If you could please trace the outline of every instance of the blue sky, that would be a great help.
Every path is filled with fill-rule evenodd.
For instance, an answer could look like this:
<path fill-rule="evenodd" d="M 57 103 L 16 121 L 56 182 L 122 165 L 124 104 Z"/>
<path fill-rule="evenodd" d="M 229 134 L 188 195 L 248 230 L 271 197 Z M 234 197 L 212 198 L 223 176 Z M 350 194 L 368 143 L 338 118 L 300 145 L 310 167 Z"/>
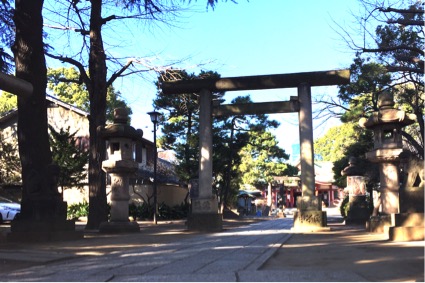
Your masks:
<path fill-rule="evenodd" d="M 182 67 L 194 66 L 201 62 L 212 62 L 203 66 L 204 69 L 217 71 L 223 77 L 243 76 L 318 71 L 349 68 L 355 53 L 347 47 L 341 36 L 337 34 L 338 25 L 355 27 L 355 18 L 351 15 L 360 9 L 356 0 L 312 0 L 296 1 L 274 0 L 240 0 L 237 5 L 230 2 L 219 2 L 214 11 L 210 8 L 206 12 L 204 0 L 199 0 L 196 4 L 199 11 L 181 20 L 180 28 L 153 29 L 137 39 L 140 43 L 137 49 L 138 54 L 160 58 L 164 60 L 176 60 L 182 58 L 191 58 L 181 64 Z M 134 114 L 132 118 L 134 127 L 143 129 L 145 138 L 152 139 L 152 126 L 148 117 L 145 113 L 152 110 L 152 100 L 155 94 L 155 88 L 150 82 L 137 82 L 129 83 L 127 79 L 115 84 L 123 93 L 132 106 Z M 278 120 L 282 125 L 275 133 L 280 142 L 280 146 L 290 153 L 292 143 L 298 143 L 298 123 L 297 114 L 287 114 L 271 115 L 271 118 Z M 288 100 L 290 95 L 296 95 L 296 89 L 228 92 L 225 97 L 229 101 L 236 96 L 250 94 L 252 99 L 257 102 L 268 101 Z M 320 87 L 312 89 L 312 95 L 336 95 L 337 87 Z M 327 128 L 335 125 L 337 121 L 329 122 L 325 127 L 317 128 L 318 121 L 315 121 L 314 139 L 324 134 Z M 199 72 L 199 68 L 192 68 L 189 72 Z"/>
<path fill-rule="evenodd" d="M 177 67 L 186 68 L 188 72 L 199 73 L 199 64 L 203 63 L 202 69 L 216 71 L 223 77 L 230 77 L 320 71 L 349 68 L 355 53 L 347 47 L 344 41 L 336 31 L 339 25 L 352 28 L 356 26 L 353 14 L 360 10 L 357 0 L 305 0 L 301 1 L 287 0 L 237 0 L 238 4 L 234 4 L 231 0 L 218 2 L 214 10 L 205 8 L 207 0 L 191 0 L 192 10 L 186 12 L 173 23 L 174 27 L 145 24 L 121 26 L 108 26 L 103 29 L 106 52 L 118 57 L 135 56 L 157 66 L 163 65 L 172 61 L 183 60 Z M 154 73 L 145 73 L 145 78 L 127 76 L 114 81 L 114 87 L 120 91 L 133 110 L 132 125 L 143 130 L 145 138 L 153 140 L 152 125 L 146 112 L 153 111 L 152 102 L 156 94 L 156 89 L 153 83 L 156 79 Z M 280 146 L 290 153 L 292 144 L 299 142 L 297 113 L 269 115 L 282 124 L 274 133 L 278 138 Z M 229 102 L 236 96 L 250 95 L 254 102 L 277 101 L 286 101 L 291 96 L 297 95 L 296 89 L 280 89 L 274 90 L 227 92 L 224 98 Z M 337 87 L 312 87 L 312 96 L 325 95 L 336 96 Z M 64 50 L 72 50 L 78 47 L 79 42 L 63 37 L 52 39 L 55 43 L 62 42 Z M 338 121 L 327 123 L 325 127 L 318 127 L 320 121 L 314 121 L 314 139 L 326 133 L 327 127 L 336 125 Z M 57 2 L 47 1 L 53 5 Z M 112 41 L 109 35 L 115 36 Z"/>

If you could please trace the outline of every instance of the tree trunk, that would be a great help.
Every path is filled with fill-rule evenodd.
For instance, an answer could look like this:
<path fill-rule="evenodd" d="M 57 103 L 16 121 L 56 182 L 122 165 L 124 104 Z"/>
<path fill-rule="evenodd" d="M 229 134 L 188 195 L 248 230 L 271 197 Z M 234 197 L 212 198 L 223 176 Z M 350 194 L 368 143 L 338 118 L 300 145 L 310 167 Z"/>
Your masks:
<path fill-rule="evenodd" d="M 98 229 L 101 223 L 108 220 L 108 214 L 106 194 L 106 176 L 101 167 L 102 162 L 105 158 L 106 150 L 105 143 L 97 134 L 97 127 L 105 125 L 106 118 L 106 99 L 107 89 L 106 72 L 107 74 L 106 59 L 101 32 L 103 21 L 101 14 L 102 4 L 102 0 L 91 0 L 92 5 L 91 9 L 90 26 L 90 44 L 89 65 L 90 85 L 88 88 L 90 99 L 90 118 L 89 122 L 90 142 L 89 171 L 89 214 L 86 229 Z"/>
<path fill-rule="evenodd" d="M 29 82 L 33 85 L 33 94 L 27 97 L 18 94 L 18 128 L 17 126 L 20 160 L 21 158 L 23 189 L 21 218 L 31 218 L 33 211 L 26 205 L 31 205 L 32 199 L 47 198 L 56 194 L 55 189 L 52 185 L 53 179 L 49 166 L 52 161 L 52 155 L 50 150 L 48 134 L 46 101 L 45 96 L 47 84 L 45 57 L 44 57 L 42 32 L 43 22 L 42 14 L 43 0 L 16 0 L 14 20 L 16 27 L 16 37 L 15 42 L 12 48 L 15 56 L 16 72 L 16 77 Z"/>

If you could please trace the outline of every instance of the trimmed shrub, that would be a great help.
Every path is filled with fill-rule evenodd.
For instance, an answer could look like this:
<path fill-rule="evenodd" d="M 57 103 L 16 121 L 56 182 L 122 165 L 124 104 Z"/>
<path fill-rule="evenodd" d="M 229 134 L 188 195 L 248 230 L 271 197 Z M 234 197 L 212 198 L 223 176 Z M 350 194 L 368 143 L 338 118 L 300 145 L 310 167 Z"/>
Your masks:
<path fill-rule="evenodd" d="M 345 219 L 346 219 L 349 211 L 350 206 L 349 205 L 349 197 L 347 194 L 347 197 L 346 195 L 340 205 L 340 210 L 341 216 Z"/>
<path fill-rule="evenodd" d="M 129 216 L 130 216 L 137 220 L 152 219 L 153 219 L 153 210 L 154 212 L 153 206 L 151 206 L 145 203 L 140 204 L 142 205 L 137 205 L 133 203 L 132 202 L 129 206 Z"/>
<path fill-rule="evenodd" d="M 189 212 L 189 204 L 182 203 L 173 207 L 168 206 L 164 203 L 160 203 L 158 207 L 158 219 L 165 220 L 175 220 L 182 219 L 186 218 Z M 129 216 L 133 217 L 136 221 L 137 220 L 153 219 L 153 214 L 154 210 L 153 205 L 149 205 L 145 203 L 138 205 L 133 203 L 129 205 Z M 68 206 L 67 215 L 67 219 L 74 220 L 78 219 L 80 217 L 88 217 L 89 205 L 86 201 L 82 202 L 83 203 L 73 204 Z M 110 204 L 108 204 L 109 210 L 110 212 Z"/>
<path fill-rule="evenodd" d="M 89 206 L 88 202 L 84 201 L 82 203 L 74 204 L 68 206 L 67 211 L 67 219 L 71 220 L 75 220 L 79 218 L 80 217 L 86 217 L 88 216 Z"/>

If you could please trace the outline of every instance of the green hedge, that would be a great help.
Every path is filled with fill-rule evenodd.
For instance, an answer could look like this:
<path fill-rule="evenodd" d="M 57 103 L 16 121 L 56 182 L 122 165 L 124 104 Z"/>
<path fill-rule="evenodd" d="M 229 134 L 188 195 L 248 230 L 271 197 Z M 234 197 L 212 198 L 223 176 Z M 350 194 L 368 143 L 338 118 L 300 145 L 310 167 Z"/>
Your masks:
<path fill-rule="evenodd" d="M 189 211 L 189 204 L 185 204 L 177 205 L 172 207 L 168 206 L 164 203 L 160 203 L 158 207 L 158 220 L 174 220 L 187 218 Z M 145 203 L 139 204 L 141 205 L 131 204 L 129 206 L 129 216 L 130 216 L 137 220 L 153 219 L 153 205 L 149 205 Z M 89 210 L 89 204 L 85 201 L 81 203 L 68 205 L 67 216 L 68 219 L 77 219 L 80 217 L 87 217 Z"/>
<path fill-rule="evenodd" d="M 89 206 L 88 202 L 84 201 L 82 203 L 74 204 L 68 206 L 67 211 L 67 219 L 69 219 L 73 220 L 77 219 L 80 217 L 84 217 L 88 216 Z"/>
<path fill-rule="evenodd" d="M 346 219 L 349 211 L 350 206 L 349 205 L 349 197 L 347 194 L 347 197 L 346 195 L 340 205 L 340 210 L 341 216 L 345 219 Z"/>
<path fill-rule="evenodd" d="M 347 195 L 342 201 L 339 209 L 340 209 L 341 216 L 345 219 L 347 218 L 349 210 L 350 210 L 349 200 L 349 196 Z M 366 198 L 366 203 L 370 213 L 371 215 L 373 211 L 373 204 L 371 199 L 368 195 Z"/>

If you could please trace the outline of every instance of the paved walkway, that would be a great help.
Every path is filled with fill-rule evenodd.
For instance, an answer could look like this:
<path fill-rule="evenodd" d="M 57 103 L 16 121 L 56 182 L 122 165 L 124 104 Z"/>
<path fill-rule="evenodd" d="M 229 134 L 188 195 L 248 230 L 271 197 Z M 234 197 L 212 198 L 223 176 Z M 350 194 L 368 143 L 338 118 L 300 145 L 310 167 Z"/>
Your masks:
<path fill-rule="evenodd" d="M 376 281 L 401 281 L 423 281 L 424 242 L 419 242 L 399 244 L 386 241 L 381 235 L 368 235 L 361 226 L 348 230 L 331 228 L 330 232 L 301 234 L 290 232 L 294 222 L 289 218 L 273 219 L 257 222 L 243 227 L 228 229 L 222 232 L 209 234 L 199 233 L 185 233 L 166 225 L 154 234 L 145 234 L 149 227 L 140 233 L 127 234 L 101 237 L 97 232 L 91 237 L 65 244 L 61 247 L 54 243 L 46 245 L 33 246 L 28 250 L 24 245 L 0 246 L 0 260 L 25 260 L 32 264 L 8 270 L 0 270 L 0 281 L 148 281 L 176 281 L 187 282 L 191 281 L 240 282 L 266 282 L 277 281 L 281 282 L 310 281 L 321 282 Z M 395 270 L 386 277 L 373 276 L 374 270 L 381 273 L 388 265 Z M 397 269 L 406 271 L 410 277 L 396 277 Z M 367 269 L 352 269 L 353 261 Z M 382 244 L 384 248 L 379 254 L 377 247 Z M 161 241 L 156 240 L 161 237 L 166 237 Z M 365 259 L 365 254 L 372 256 Z M 367 251 L 363 255 L 358 252 Z"/>
<path fill-rule="evenodd" d="M 40 261 L 47 260 L 51 257 L 49 263 L 18 270 L 2 275 L 1 281 L 142 281 L 237 281 L 254 278 L 245 277 L 247 273 L 252 273 L 260 268 L 264 263 L 291 235 L 289 230 L 292 226 L 292 219 L 276 219 L 260 222 L 241 228 L 237 228 L 215 234 L 197 234 L 183 240 L 160 245 L 113 252 L 103 256 L 89 256 L 73 258 L 61 258 L 62 254 L 50 254 L 46 251 L 42 252 L 20 251 L 11 251 L 10 256 L 17 256 L 21 258 L 27 256 L 39 257 Z M 5 251 L 1 256 L 6 257 Z"/>

